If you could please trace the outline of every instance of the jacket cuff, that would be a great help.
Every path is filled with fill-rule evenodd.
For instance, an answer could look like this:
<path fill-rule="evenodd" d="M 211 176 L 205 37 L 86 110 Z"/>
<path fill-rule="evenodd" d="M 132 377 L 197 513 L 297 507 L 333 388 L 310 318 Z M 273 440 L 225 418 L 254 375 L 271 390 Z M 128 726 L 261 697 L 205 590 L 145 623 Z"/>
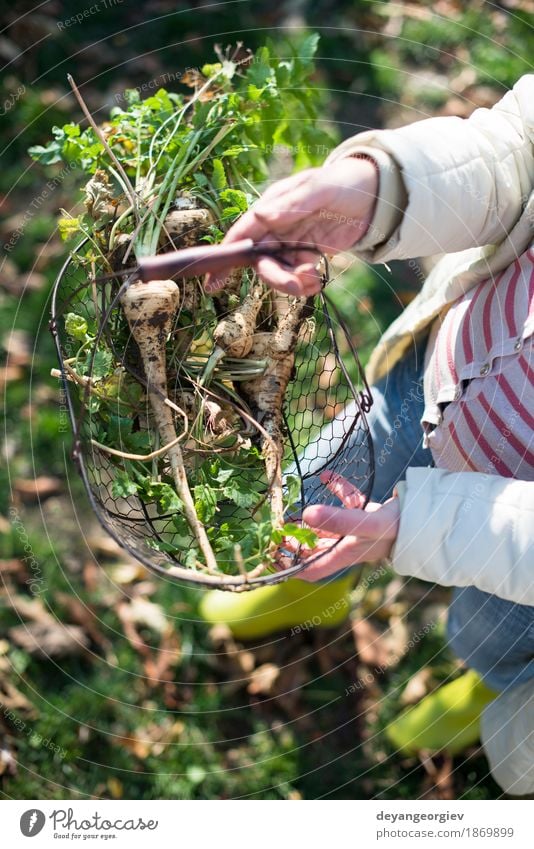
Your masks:
<path fill-rule="evenodd" d="M 366 233 L 354 246 L 354 250 L 359 254 L 370 251 L 387 242 L 400 225 L 407 203 L 407 196 L 400 170 L 391 156 L 385 151 L 380 148 L 354 143 L 346 147 L 342 145 L 335 149 L 326 160 L 325 164 L 330 164 L 346 157 L 360 157 L 372 160 L 378 172 L 378 191 L 373 216 Z"/>
<path fill-rule="evenodd" d="M 532 569 L 532 523 L 534 516 L 534 482 L 527 482 L 474 472 L 455 473 L 435 468 L 407 468 L 406 483 L 398 486 L 401 503 L 399 531 L 391 556 L 393 568 L 400 574 L 448 586 L 474 586 L 486 592 L 519 604 L 534 605 L 534 573 Z"/>

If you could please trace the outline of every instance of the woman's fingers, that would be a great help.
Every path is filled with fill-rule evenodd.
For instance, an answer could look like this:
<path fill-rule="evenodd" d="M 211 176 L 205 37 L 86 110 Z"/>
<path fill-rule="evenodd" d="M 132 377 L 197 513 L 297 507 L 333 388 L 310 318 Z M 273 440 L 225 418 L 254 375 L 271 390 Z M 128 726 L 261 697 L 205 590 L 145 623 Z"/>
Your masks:
<path fill-rule="evenodd" d="M 333 494 L 338 497 L 346 508 L 362 508 L 365 502 L 365 498 L 357 487 L 341 475 L 330 471 L 325 471 L 320 474 L 320 479 Z"/>
<path fill-rule="evenodd" d="M 319 274 L 312 264 L 308 263 L 292 268 L 272 257 L 265 256 L 259 258 L 254 265 L 260 277 L 274 288 L 293 296 L 310 296 L 320 291 L 321 285 L 321 279 Z"/>
<path fill-rule="evenodd" d="M 323 505 L 314 505 L 305 509 L 302 517 L 306 524 L 312 528 L 326 531 L 340 536 L 353 535 L 364 536 L 369 539 L 377 536 L 385 532 L 390 521 L 384 514 L 382 510 L 369 511 L 358 509 L 350 509 L 334 507 Z"/>
<path fill-rule="evenodd" d="M 323 551 L 317 559 L 298 574 L 298 578 L 310 582 L 315 582 L 331 576 L 343 569 L 365 561 L 370 547 L 370 543 L 359 543 L 352 538 L 346 537 Z"/>

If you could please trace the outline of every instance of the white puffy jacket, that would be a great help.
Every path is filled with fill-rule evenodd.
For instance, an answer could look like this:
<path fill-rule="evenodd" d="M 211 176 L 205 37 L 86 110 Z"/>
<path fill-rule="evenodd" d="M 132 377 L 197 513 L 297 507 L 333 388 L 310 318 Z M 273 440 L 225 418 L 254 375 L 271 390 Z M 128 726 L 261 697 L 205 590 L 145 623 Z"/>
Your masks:
<path fill-rule="evenodd" d="M 375 159 L 379 173 L 379 192 L 372 223 L 356 251 L 365 261 L 376 262 L 445 254 L 434 267 L 417 297 L 383 335 L 369 363 L 368 372 L 370 383 L 387 373 L 413 341 L 445 307 L 478 283 L 505 268 L 532 244 L 534 235 L 534 75 L 526 75 L 491 109 L 477 109 L 468 120 L 451 117 L 429 119 L 395 130 L 365 132 L 345 141 L 329 156 L 329 161 L 363 152 Z M 534 483 L 472 472 L 452 473 L 433 468 L 411 468 L 398 488 L 401 505 L 400 528 L 392 559 L 396 572 L 445 585 L 474 587 L 524 605 L 534 605 Z M 494 777 L 505 791 L 514 794 L 534 793 L 534 679 L 501 694 L 485 711 L 482 720 L 482 737 Z"/>
<path fill-rule="evenodd" d="M 479 282 L 504 269 L 530 246 L 534 237 L 534 75 L 526 75 L 491 109 L 477 109 L 469 119 L 449 117 L 427 119 L 399 129 L 364 132 L 343 142 L 330 155 L 327 162 L 362 152 L 373 156 L 379 169 L 379 194 L 371 227 L 356 248 L 358 255 L 371 263 L 446 253 L 433 268 L 418 296 L 385 332 L 367 366 L 370 383 L 386 374 L 411 344 L 415 335 L 422 333 L 442 310 Z M 450 586 L 472 586 L 520 604 L 534 605 L 534 482 L 517 481 L 473 472 L 452 473 L 430 468 L 409 468 L 405 482 L 399 486 L 401 509 L 400 530 L 392 561 L 397 572 Z"/>

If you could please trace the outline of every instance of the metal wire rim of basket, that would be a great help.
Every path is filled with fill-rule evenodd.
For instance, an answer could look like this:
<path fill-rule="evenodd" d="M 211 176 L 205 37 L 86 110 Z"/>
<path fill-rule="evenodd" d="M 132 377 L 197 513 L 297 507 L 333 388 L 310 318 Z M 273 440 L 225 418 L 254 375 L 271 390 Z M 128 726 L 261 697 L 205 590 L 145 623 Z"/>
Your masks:
<path fill-rule="evenodd" d="M 314 325 L 313 337 L 297 347 L 292 380 L 286 393 L 284 416 L 287 446 L 286 478 L 289 470 L 300 479 L 300 498 L 293 515 L 298 515 L 308 504 L 333 503 L 333 497 L 319 481 L 318 475 L 325 470 L 344 475 L 357 485 L 368 503 L 374 479 L 373 448 L 366 416 L 372 406 L 372 397 L 354 345 L 347 327 L 324 289 L 314 299 L 313 319 Z M 82 480 L 92 508 L 104 530 L 124 549 L 151 571 L 170 580 L 210 588 L 241 591 L 278 583 L 294 576 L 321 558 L 325 552 L 301 557 L 301 546 L 291 553 L 282 548 L 285 559 L 291 564 L 275 570 L 270 566 L 261 574 L 250 577 L 241 570 L 234 574 L 213 574 L 186 567 L 172 551 L 157 550 L 153 546 L 171 547 L 173 533 L 169 530 L 174 515 L 161 515 L 137 496 L 121 499 L 112 498 L 111 488 L 118 469 L 110 456 L 95 448 L 87 436 L 91 415 L 88 405 L 88 393 L 80 393 L 65 363 L 69 355 L 69 342 L 62 319 L 72 307 L 81 308 L 80 293 L 91 286 L 86 270 L 77 264 L 75 256 L 70 256 L 62 268 L 53 287 L 51 327 L 60 367 L 62 387 L 74 438 L 72 456 Z M 110 282 L 97 291 L 104 319 L 99 329 L 99 338 L 104 337 L 113 345 L 113 329 L 108 323 L 118 301 L 118 283 Z M 325 407 L 328 407 L 327 425 L 335 416 L 339 433 L 318 439 L 325 417 Z M 125 365 L 142 384 L 144 376 L 123 361 Z"/>

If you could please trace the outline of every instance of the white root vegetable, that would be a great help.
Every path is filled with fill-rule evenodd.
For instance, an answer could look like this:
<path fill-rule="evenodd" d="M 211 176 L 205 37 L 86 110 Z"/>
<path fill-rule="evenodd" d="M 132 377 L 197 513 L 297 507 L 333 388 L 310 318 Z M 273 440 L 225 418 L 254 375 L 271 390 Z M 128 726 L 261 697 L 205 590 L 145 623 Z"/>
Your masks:
<path fill-rule="evenodd" d="M 168 454 L 176 490 L 184 506 L 184 514 L 204 557 L 208 571 L 218 570 L 215 556 L 203 525 L 198 519 L 188 483 L 180 445 L 175 442 L 177 437 L 172 411 L 167 403 L 166 354 L 166 341 L 171 331 L 180 296 L 178 285 L 173 280 L 157 280 L 146 283 L 138 282 L 131 284 L 120 300 L 133 336 L 139 348 L 147 382 L 148 395 L 155 421 L 164 444 L 169 444 Z"/>
<path fill-rule="evenodd" d="M 216 345 L 223 350 L 226 355 L 238 358 L 246 357 L 251 351 L 253 338 L 256 328 L 256 320 L 262 305 L 264 293 L 264 286 L 260 283 L 255 283 L 250 288 L 241 305 L 232 313 L 220 321 L 214 331 L 213 338 Z"/>
<path fill-rule="evenodd" d="M 268 363 L 265 372 L 253 380 L 243 384 L 243 391 L 256 417 L 263 427 L 269 439 L 262 439 L 262 449 L 268 481 L 270 485 L 270 501 L 273 519 L 273 528 L 280 529 L 284 524 L 284 515 L 282 473 L 282 465 L 284 452 L 283 423 L 283 407 L 286 390 L 291 377 L 295 360 L 295 350 L 301 325 L 306 315 L 307 298 L 298 298 L 291 301 L 284 313 L 280 315 L 276 329 L 273 333 L 260 333 L 255 335 L 250 353 L 252 357 L 265 359 Z"/>
<path fill-rule="evenodd" d="M 182 203 L 180 208 L 171 210 L 166 217 L 160 240 L 160 245 L 164 250 L 179 248 L 191 247 L 201 243 L 201 239 L 209 233 L 209 227 L 215 222 L 210 210 L 196 206 L 193 200 L 182 198 L 177 201 Z"/>
<path fill-rule="evenodd" d="M 241 305 L 230 314 L 220 321 L 214 331 L 213 336 L 215 347 L 207 363 L 200 384 L 205 385 L 209 380 L 213 371 L 222 358 L 226 356 L 237 358 L 244 358 L 250 353 L 256 328 L 256 321 L 262 305 L 265 290 L 261 282 L 255 282 L 250 288 Z"/>

